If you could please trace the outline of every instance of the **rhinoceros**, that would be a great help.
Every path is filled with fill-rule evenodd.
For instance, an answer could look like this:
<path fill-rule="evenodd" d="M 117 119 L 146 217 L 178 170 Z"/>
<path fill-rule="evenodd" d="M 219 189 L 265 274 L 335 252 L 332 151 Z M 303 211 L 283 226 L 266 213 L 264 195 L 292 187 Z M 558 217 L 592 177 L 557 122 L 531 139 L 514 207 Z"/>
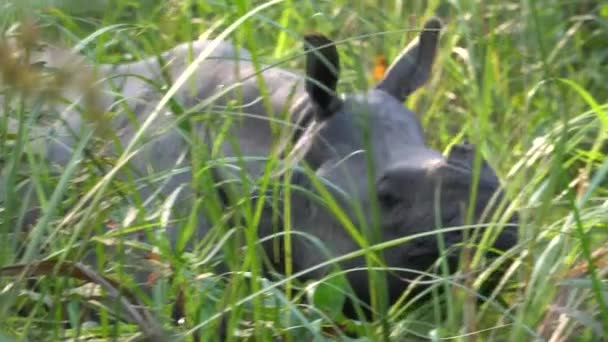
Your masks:
<path fill-rule="evenodd" d="M 456 145 L 446 157 L 428 146 L 420 123 L 415 114 L 403 105 L 404 101 L 430 77 L 442 24 L 434 18 L 427 21 L 419 36 L 395 59 L 380 82 L 367 91 L 340 95 L 336 92 L 340 67 L 338 51 L 332 41 L 319 33 L 305 36 L 306 75 L 274 67 L 255 68 L 249 51 L 237 48 L 227 42 L 197 41 L 182 44 L 155 57 L 128 64 L 95 66 L 99 81 L 96 87 L 104 111 L 118 113 L 111 120 L 111 130 L 126 147 L 139 132 L 139 125 L 145 123 L 137 150 L 127 165 L 139 178 L 163 174 L 160 184 L 141 185 L 140 194 L 144 200 L 160 194 L 166 197 L 181 189 L 173 206 L 187 215 L 197 191 L 192 187 L 191 156 L 202 148 L 207 150 L 207 157 L 241 159 L 215 168 L 213 176 L 217 183 L 243 179 L 239 170 L 241 166 L 252 181 L 264 172 L 269 154 L 280 155 L 285 161 L 276 177 L 288 176 L 292 185 L 310 191 L 292 191 L 291 196 L 291 232 L 300 231 L 326 244 L 323 252 L 308 238 L 293 236 L 291 249 L 293 273 L 313 268 L 302 278 L 315 280 L 326 274 L 331 267 L 313 267 L 331 258 L 356 251 L 363 247 L 331 210 L 318 199 L 319 183 L 333 196 L 357 231 L 374 244 L 465 223 L 466 210 L 473 184 L 473 147 Z M 392 270 L 388 274 L 389 301 L 394 302 L 411 282 L 416 272 L 428 270 L 440 255 L 437 237 L 428 235 L 383 250 L 383 261 Z M 92 125 L 70 107 L 60 107 L 63 123 L 48 130 L 45 142 L 46 158 L 53 163 L 66 165 L 82 131 Z M 484 161 L 479 172 L 474 220 L 479 221 L 488 204 L 501 197 L 499 181 L 491 167 Z M 350 285 L 359 299 L 369 303 L 369 282 L 365 259 L 361 256 L 342 261 L 339 265 L 346 273 Z M 258 233 L 261 240 L 283 231 L 282 207 L 268 204 L 259 225 Z M 507 250 L 516 243 L 517 233 L 514 225 L 503 229 L 492 245 L 496 250 Z M 177 89 L 169 104 L 158 106 L 164 92 L 190 67 L 194 71 Z M 204 212 L 199 215 L 198 228 L 191 241 L 202 239 L 211 231 L 209 221 Z M 442 235 L 447 247 L 463 242 L 463 231 L 452 230 Z M 276 244 L 265 242 L 266 251 L 282 270 L 283 255 L 274 255 Z M 229 187 L 230 192 L 252 190 L 237 196 L 261 195 L 252 187 Z M 170 224 L 168 238 L 175 244 L 178 226 Z M 73 102 L 80 100 L 77 88 L 64 95 Z M 227 137 L 220 146 L 212 146 L 220 134 Z M 115 155 L 116 149 L 106 148 L 103 153 Z M 125 104 L 132 110 L 129 114 L 121 108 Z M 322 183 L 312 182 L 311 173 Z M 458 258 L 450 256 L 452 266 Z"/>

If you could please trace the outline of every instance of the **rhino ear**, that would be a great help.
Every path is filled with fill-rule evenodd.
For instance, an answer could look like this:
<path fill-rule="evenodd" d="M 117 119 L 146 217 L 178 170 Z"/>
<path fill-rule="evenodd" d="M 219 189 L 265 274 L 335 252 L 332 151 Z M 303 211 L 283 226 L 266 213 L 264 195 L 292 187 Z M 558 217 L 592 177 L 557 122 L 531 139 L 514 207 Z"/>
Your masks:
<path fill-rule="evenodd" d="M 340 65 L 338 52 L 333 42 L 322 34 L 314 33 L 305 35 L 305 51 L 307 55 L 306 64 L 306 81 L 305 88 L 315 107 L 316 113 L 316 119 L 320 121 L 326 119 L 334 112 L 339 99 L 335 93 L 338 81 Z"/>
<path fill-rule="evenodd" d="M 408 45 L 392 64 L 387 71 L 385 77 L 376 87 L 385 91 L 402 101 L 403 101 L 414 91 L 425 83 L 429 77 L 432 67 L 433 62 L 435 58 L 440 30 L 442 25 L 438 18 L 431 18 L 425 23 L 424 28 L 418 37 Z"/>

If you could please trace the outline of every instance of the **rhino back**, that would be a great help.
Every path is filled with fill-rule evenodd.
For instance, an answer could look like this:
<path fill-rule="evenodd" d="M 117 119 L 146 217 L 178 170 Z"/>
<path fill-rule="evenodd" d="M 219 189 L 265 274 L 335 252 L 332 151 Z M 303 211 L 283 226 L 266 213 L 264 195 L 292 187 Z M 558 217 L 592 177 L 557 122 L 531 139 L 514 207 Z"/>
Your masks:
<path fill-rule="evenodd" d="M 144 131 L 143 138 L 128 166 L 137 181 L 137 191 L 146 204 L 156 206 L 176 191 L 180 191 L 173 205 L 175 210 L 170 219 L 184 217 L 193 207 L 194 193 L 190 154 L 198 149 L 210 149 L 222 131 L 226 138 L 213 158 L 245 156 L 267 157 L 275 141 L 269 123 L 273 119 L 285 132 L 280 136 L 290 138 L 291 124 L 298 120 L 306 107 L 307 96 L 299 75 L 276 67 L 264 68 L 262 75 L 269 101 L 265 103 L 262 99 L 256 71 L 246 50 L 236 49 L 228 43 L 220 43 L 210 56 L 200 63 L 190 78 L 173 97 L 185 111 L 177 114 L 167 105 Z M 206 40 L 182 44 L 161 54 L 161 59 L 153 57 L 133 63 L 114 65 L 86 66 L 96 72 L 100 81 L 97 86 L 104 111 L 115 113 L 110 121 L 112 132 L 116 134 L 123 147 L 130 143 L 138 128 L 154 111 L 168 88 L 165 76 L 169 76 L 169 83 L 175 82 L 197 56 L 212 44 Z M 67 106 L 56 106 L 61 118 L 48 127 L 44 127 L 36 135 L 41 135 L 47 160 L 62 167 L 67 164 L 78 141 L 88 123 L 80 113 Z M 208 216 L 200 209 L 196 231 L 189 241 L 193 243 L 205 236 L 211 227 Z M 101 138 L 107 142 L 101 149 L 91 145 L 91 155 L 117 157 L 112 139 Z M 180 233 L 177 223 L 159 228 L 174 247 Z M 252 176 L 259 174 L 265 162 L 246 163 L 247 173 Z M 182 118 L 194 118 L 193 133 L 190 137 L 180 124 Z M 239 177 L 227 167 L 221 170 L 222 178 Z M 68 99 L 75 102 L 81 101 L 80 95 L 70 90 Z M 146 239 L 145 234 L 128 234 L 131 238 Z M 134 117 L 124 110 L 121 101 L 126 103 Z M 88 264 L 95 264 L 95 255 L 86 258 Z M 127 175 L 121 169 L 116 176 L 122 179 Z M 146 279 L 144 275 L 137 275 L 138 280 Z M 191 112 L 190 107 L 202 106 Z M 191 142 L 192 135 L 200 140 Z M 269 116 L 283 116 L 274 119 Z"/>
<path fill-rule="evenodd" d="M 307 96 L 301 84 L 301 76 L 279 68 L 267 68 L 261 73 L 268 101 L 264 101 L 259 85 L 256 71 L 249 58 L 250 54 L 246 50 L 238 49 L 227 43 L 222 43 L 200 64 L 173 97 L 185 112 L 180 114 L 165 110 L 158 115 L 147 131 L 146 136 L 157 140 L 148 144 L 141 155 L 136 157 L 137 168 L 168 169 L 187 147 L 187 143 L 179 129 L 179 122 L 185 117 L 196 117 L 194 126 L 196 137 L 205 145 L 196 148 L 211 148 L 221 132 L 223 141 L 218 157 L 266 157 L 276 141 L 271 129 L 271 121 L 283 132 L 282 137 L 288 138 L 302 111 L 296 103 L 306 101 Z M 132 64 L 111 67 L 105 66 L 108 82 L 118 82 L 139 123 L 143 123 L 153 111 L 164 94 L 147 81 L 133 75 L 142 75 L 160 83 L 173 83 L 179 78 L 194 59 L 210 45 L 209 40 L 185 43 L 162 54 L 161 58 L 166 68 L 163 77 L 158 58 L 154 57 Z M 128 116 L 122 114 L 116 121 L 115 125 L 123 143 L 129 143 L 137 128 L 130 124 Z M 247 163 L 249 175 L 259 174 L 263 162 Z"/>

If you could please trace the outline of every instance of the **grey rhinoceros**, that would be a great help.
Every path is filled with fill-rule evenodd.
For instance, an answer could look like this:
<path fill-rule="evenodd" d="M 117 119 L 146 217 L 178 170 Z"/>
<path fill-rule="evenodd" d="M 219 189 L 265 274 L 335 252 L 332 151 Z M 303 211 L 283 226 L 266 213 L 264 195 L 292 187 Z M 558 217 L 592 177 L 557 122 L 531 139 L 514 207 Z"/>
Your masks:
<path fill-rule="evenodd" d="M 396 59 L 377 86 L 360 93 L 338 95 L 336 91 L 340 66 L 336 46 L 320 34 L 306 35 L 306 76 L 274 67 L 263 67 L 259 73 L 250 59 L 250 53 L 224 42 L 200 41 L 182 44 L 155 57 L 129 64 L 97 66 L 99 103 L 105 111 L 119 113 L 112 118 L 111 130 L 125 147 L 140 133 L 136 149 L 126 166 L 138 177 L 162 176 L 160 182 L 143 184 L 139 195 L 147 201 L 156 196 L 166 197 L 181 189 L 173 206 L 187 215 L 196 196 L 190 164 L 191 155 L 207 148 L 206 157 L 241 159 L 215 167 L 212 176 L 217 183 L 243 179 L 238 170 L 243 165 L 249 178 L 254 180 L 264 171 L 269 154 L 281 155 L 286 162 L 278 167 L 300 189 L 308 189 L 309 193 L 294 190 L 291 194 L 291 232 L 303 232 L 308 236 L 294 235 L 291 248 L 293 273 L 311 269 L 303 278 L 320 278 L 329 271 L 329 267 L 313 267 L 329 259 L 363 248 L 330 209 L 319 200 L 318 189 L 300 166 L 309 168 L 335 199 L 354 226 L 372 244 L 464 224 L 473 181 L 473 148 L 457 145 L 447 157 L 428 146 L 419 121 L 413 112 L 404 107 L 403 101 L 429 78 L 436 52 L 441 26 L 439 19 L 429 19 L 418 37 Z M 383 250 L 384 265 L 393 269 L 388 272 L 389 301 L 395 301 L 419 271 L 427 271 L 440 255 L 436 235 L 427 235 Z M 91 125 L 70 107 L 62 106 L 62 123 L 49 130 L 45 143 L 47 160 L 60 165 L 67 164 L 82 132 Z M 494 197 L 500 198 L 500 184 L 492 169 L 484 161 L 479 173 L 474 220 L 478 221 Z M 369 283 L 365 259 L 360 256 L 340 262 L 357 297 L 369 303 Z M 268 205 L 258 228 L 259 238 L 265 238 L 283 230 L 282 207 Z M 516 243 L 516 227 L 510 226 L 503 229 L 492 245 L 496 250 L 506 250 Z M 189 67 L 193 70 L 164 107 L 158 107 L 159 100 Z M 197 232 L 189 241 L 204 238 L 211 228 L 205 213 L 200 213 Z M 463 231 L 452 230 L 442 235 L 447 247 L 463 242 Z M 229 187 L 227 192 L 250 190 L 237 196 L 251 196 L 256 187 Z M 276 250 L 268 241 L 265 245 L 271 260 L 284 260 L 283 255 L 272 255 Z M 79 101 L 78 89 L 72 89 L 64 95 L 73 102 Z M 175 244 L 177 225 L 169 225 L 169 237 Z M 326 246 L 323 252 L 309 239 L 311 235 Z M 110 148 L 95 150 L 116 156 L 115 144 Z M 226 139 L 220 144 L 215 143 L 220 135 Z M 458 258 L 449 257 L 452 267 Z M 260 75 L 265 87 L 260 88 Z M 132 111 L 123 110 L 125 103 Z M 204 54 L 205 58 L 191 62 Z"/>

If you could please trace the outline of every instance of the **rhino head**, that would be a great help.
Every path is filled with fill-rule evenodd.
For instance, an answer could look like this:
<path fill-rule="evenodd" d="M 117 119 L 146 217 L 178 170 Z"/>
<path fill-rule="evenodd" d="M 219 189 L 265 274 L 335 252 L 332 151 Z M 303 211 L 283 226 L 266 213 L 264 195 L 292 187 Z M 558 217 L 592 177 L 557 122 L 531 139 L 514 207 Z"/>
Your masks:
<path fill-rule="evenodd" d="M 435 57 L 441 25 L 439 19 L 431 19 L 426 23 L 422 32 L 391 65 L 384 78 L 373 88 L 358 94 L 336 95 L 339 66 L 339 58 L 335 46 L 329 39 L 317 34 L 307 36 L 307 78 L 306 89 L 312 104 L 310 108 L 318 126 L 316 132 L 301 135 L 309 144 L 303 159 L 323 182 L 361 234 L 372 238 L 369 244 L 378 243 L 445 228 L 464 225 L 474 180 L 474 149 L 469 145 L 457 145 L 447 157 L 427 145 L 420 122 L 412 111 L 403 106 L 404 99 L 428 80 Z M 316 238 L 325 245 L 325 253 L 307 238 L 292 237 L 293 268 L 294 272 L 314 268 L 304 278 L 319 278 L 329 270 L 313 267 L 327 260 L 362 248 L 329 209 L 303 192 L 293 191 L 291 198 L 292 231 L 299 231 Z M 387 279 L 390 303 L 396 301 L 418 273 L 428 271 L 440 255 L 437 235 L 428 235 L 383 250 L 385 265 L 392 268 Z M 500 199 L 500 184 L 492 168 L 484 161 L 479 171 L 474 206 L 474 222 L 478 222 L 493 199 Z M 350 284 L 357 297 L 364 302 L 369 302 L 369 283 L 365 260 L 361 257 L 341 262 L 340 267 L 345 270 Z M 493 244 L 494 249 L 505 250 L 516 244 L 515 227 L 504 228 Z M 292 183 L 315 194 L 315 189 L 309 177 L 302 172 L 293 172 Z M 455 246 L 463 241 L 463 230 L 453 230 L 442 234 L 447 247 Z M 450 266 L 455 267 L 458 260 L 456 252 L 448 258 Z"/>

